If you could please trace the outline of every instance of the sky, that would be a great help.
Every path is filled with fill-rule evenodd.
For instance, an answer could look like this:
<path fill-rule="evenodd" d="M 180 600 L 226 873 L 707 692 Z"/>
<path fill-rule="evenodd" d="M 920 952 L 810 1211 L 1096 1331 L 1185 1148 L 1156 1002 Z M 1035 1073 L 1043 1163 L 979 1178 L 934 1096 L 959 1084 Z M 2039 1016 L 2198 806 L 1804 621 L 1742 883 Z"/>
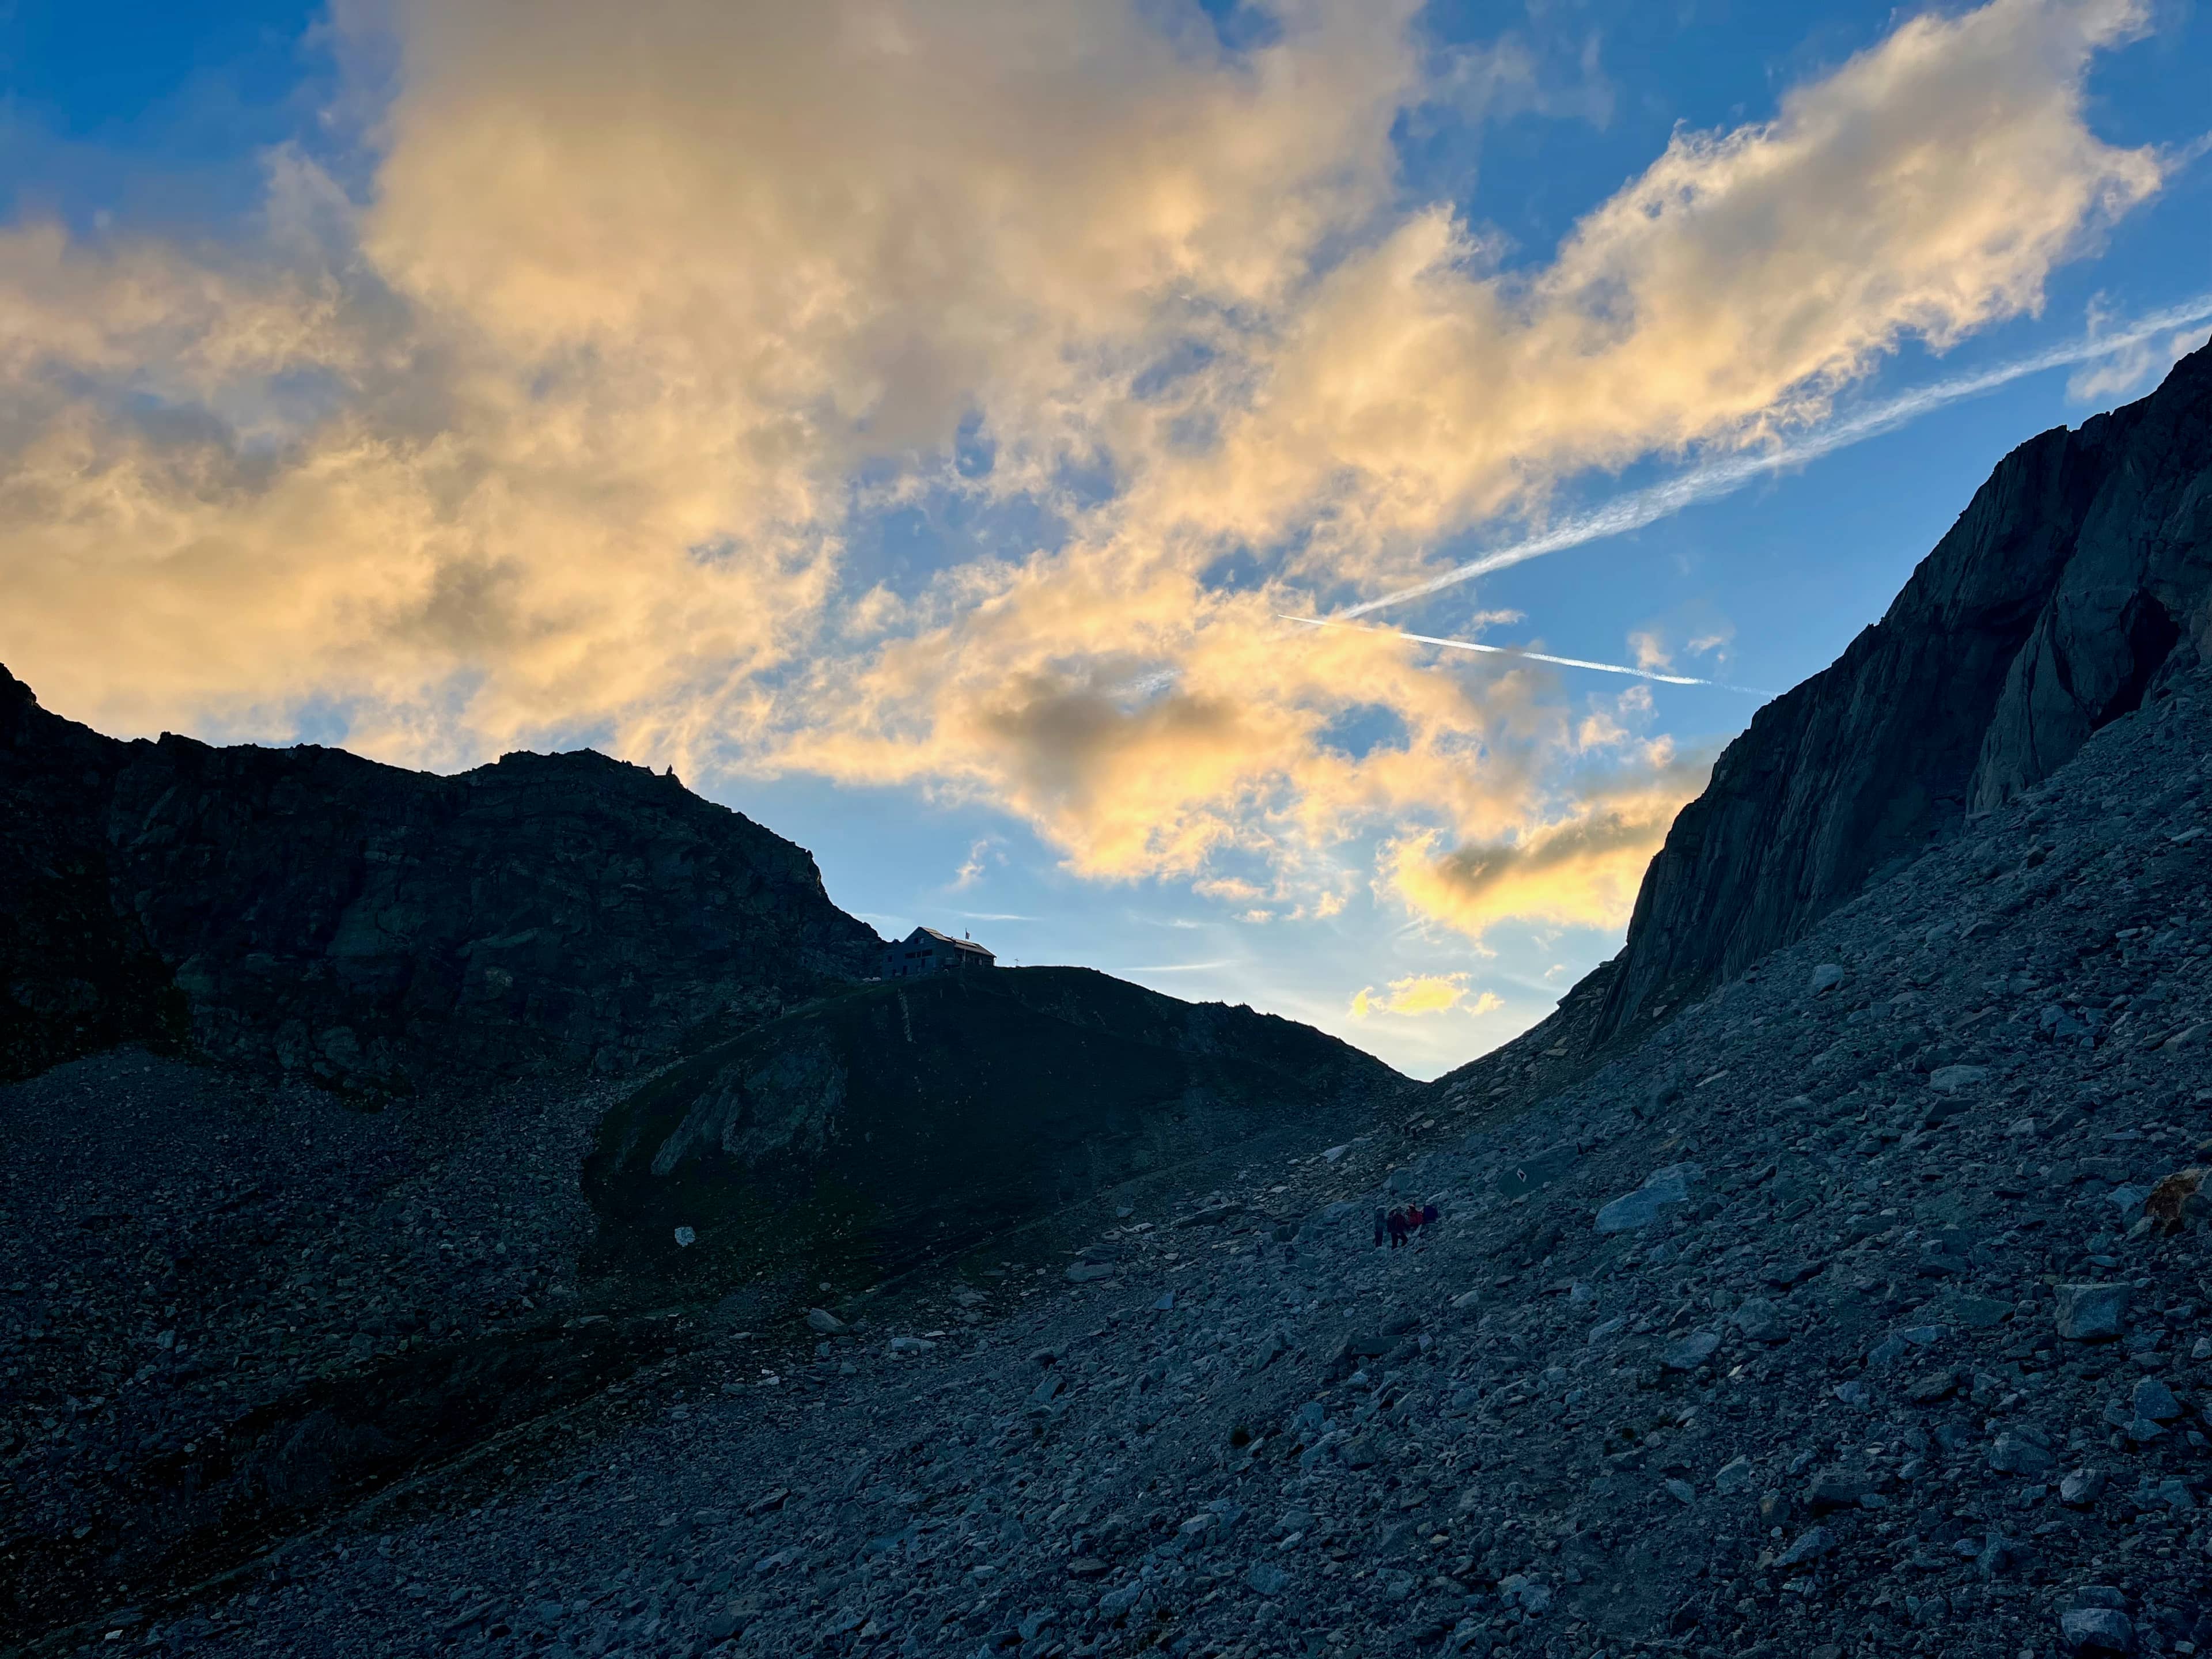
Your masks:
<path fill-rule="evenodd" d="M 56 711 L 116 733 L 326 744 L 446 771 L 515 750 L 590 747 L 661 768 L 813 850 L 833 898 L 890 936 L 919 923 L 972 933 L 1011 963 L 1083 963 L 1185 998 L 1236 1001 L 1307 1021 L 1426 1078 L 1510 1040 L 1619 946 L 1644 867 L 1724 744 L 1873 620 L 2008 448 L 2142 393 L 2212 328 L 2212 27 L 2191 0 L 1996 0 L 1981 6 L 1449 0 L 820 0 L 804 7 L 709 0 L 257 0 L 195 6 L 0 0 L 0 659 Z"/>

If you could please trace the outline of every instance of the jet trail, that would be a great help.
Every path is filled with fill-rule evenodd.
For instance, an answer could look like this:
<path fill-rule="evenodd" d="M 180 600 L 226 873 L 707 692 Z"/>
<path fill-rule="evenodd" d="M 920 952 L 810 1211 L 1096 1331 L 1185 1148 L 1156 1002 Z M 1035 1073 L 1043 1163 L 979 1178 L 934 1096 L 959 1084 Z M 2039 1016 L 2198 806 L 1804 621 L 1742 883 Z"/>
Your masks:
<path fill-rule="evenodd" d="M 1763 697 L 1773 695 L 1759 690 L 1705 678 L 1671 674 L 1624 665 L 1608 664 L 1504 646 L 1441 636 L 1432 636 L 1382 626 L 1349 623 L 1338 618 L 1314 618 L 1278 613 L 1281 619 L 1314 628 L 1343 628 L 1381 634 L 1443 647 L 1487 654 L 1499 654 L 1537 662 L 1633 677 L 1662 684 L 1711 687 Z"/>
<path fill-rule="evenodd" d="M 1932 410 L 1996 389 L 2027 375 L 2095 360 L 2212 317 L 2212 294 L 2205 294 L 2140 319 L 2124 332 L 2079 340 L 1982 371 L 1904 392 L 1778 448 L 1712 463 L 1650 488 L 1637 491 L 1529 539 L 1488 552 L 1421 583 L 1336 611 L 1332 620 L 1349 620 L 1384 607 L 1414 599 L 1532 559 L 1640 528 L 1695 504 L 1725 495 L 1764 474 L 1813 460 L 1895 428 Z"/>

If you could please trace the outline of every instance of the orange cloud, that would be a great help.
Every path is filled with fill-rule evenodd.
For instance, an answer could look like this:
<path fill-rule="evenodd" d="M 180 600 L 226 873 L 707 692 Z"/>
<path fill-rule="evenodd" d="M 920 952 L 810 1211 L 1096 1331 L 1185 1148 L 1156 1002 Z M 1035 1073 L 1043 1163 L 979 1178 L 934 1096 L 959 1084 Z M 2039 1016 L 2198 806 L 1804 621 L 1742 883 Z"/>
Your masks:
<path fill-rule="evenodd" d="M 686 773 L 784 769 L 985 801 L 1030 823 L 1087 878 L 1188 879 L 1255 915 L 1326 915 L 1361 884 L 1476 936 L 1505 916 L 1614 925 L 1686 781 L 1656 738 L 1649 701 L 1571 710 L 1535 670 L 1432 663 L 1414 647 L 1350 630 L 1286 638 L 1274 612 L 1418 574 L 1438 536 L 1540 506 L 1561 478 L 1659 453 L 1760 444 L 1820 416 L 1834 393 L 1911 336 L 1940 345 L 2039 305 L 2046 276 L 2161 182 L 2155 155 L 2104 144 L 2083 117 L 2087 66 L 2142 15 L 2122 0 L 2009 0 L 1906 21 L 1880 45 L 1786 94 L 1772 119 L 1674 140 L 1540 265 L 1509 276 L 1447 206 L 1399 203 L 1392 124 L 1438 93 L 1416 45 L 1414 0 L 1280 0 L 1267 45 L 1231 51 L 1198 14 L 1131 0 L 836 0 L 781 8 L 682 0 L 404 0 L 388 13 L 341 7 L 337 39 L 363 58 L 393 48 L 398 93 L 368 123 L 373 184 L 357 200 L 297 155 L 272 155 L 264 239 L 226 250 L 139 237 L 78 244 L 52 225 L 0 230 L 0 654 L 58 708 L 132 731 L 185 725 L 281 738 L 309 702 L 347 710 L 350 744 L 387 757 L 452 765 L 521 743 L 589 740 Z M 847 541 L 872 513 L 944 490 L 1022 499 L 1066 528 L 1066 544 L 1014 562 L 975 557 L 904 593 L 856 578 Z M 1234 548 L 1260 573 L 1233 592 L 1206 574 Z M 963 430 L 992 446 L 982 477 L 951 465 Z M 1357 717 L 1384 733 L 1355 753 L 1334 735 Z M 1503 51 L 1481 60 L 1484 83 L 1521 72 Z M 1103 495 L 1068 487 L 1070 468 L 1114 481 Z"/>
<path fill-rule="evenodd" d="M 1626 924 L 1644 872 L 1680 807 L 1703 786 L 1704 768 L 1668 767 L 1643 787 L 1577 801 L 1564 817 L 1533 822 L 1509 840 L 1448 844 L 1437 832 L 1425 830 L 1397 841 L 1386 850 L 1378 884 L 1419 913 L 1439 919 L 1477 940 L 1507 920 L 1611 929 Z"/>
<path fill-rule="evenodd" d="M 1460 972 L 1441 975 L 1414 975 L 1391 981 L 1387 994 L 1377 996 L 1372 987 L 1364 988 L 1352 1000 L 1349 1010 L 1353 1018 L 1364 1020 L 1378 1013 L 1412 1016 L 1443 1012 L 1463 1006 L 1467 1013 L 1479 1018 L 1504 1006 L 1503 998 L 1487 989 L 1470 997 L 1467 974 Z"/>

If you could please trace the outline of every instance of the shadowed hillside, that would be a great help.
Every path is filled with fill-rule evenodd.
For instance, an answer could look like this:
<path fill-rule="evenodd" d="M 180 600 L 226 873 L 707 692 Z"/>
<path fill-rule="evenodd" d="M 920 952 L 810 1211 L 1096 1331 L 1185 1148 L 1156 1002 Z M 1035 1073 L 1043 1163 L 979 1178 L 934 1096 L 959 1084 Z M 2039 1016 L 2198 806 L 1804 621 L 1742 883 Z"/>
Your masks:
<path fill-rule="evenodd" d="M 944 975 L 860 988 L 821 1001 L 695 1058 L 645 1085 L 607 1117 L 585 1185 L 603 1224 L 599 1248 L 607 1261 L 686 1281 L 744 1279 L 805 1258 L 846 1285 L 862 1284 L 1095 1198 L 1105 1188 L 1283 1130 L 1309 1134 L 1366 1121 L 1391 1094 L 1411 1087 L 1380 1061 L 1310 1028 L 1242 1007 L 1187 1004 L 1085 969 L 1042 968 Z M 697 1243 L 679 1247 L 677 1228 L 691 1227 Z"/>
<path fill-rule="evenodd" d="M 29 688 L 0 670 L 0 1078 L 21 1077 L 121 1041 L 147 1041 L 274 1077 L 315 1082 L 371 1098 L 537 1069 L 620 1074 L 667 1058 L 703 1034 L 739 1028 L 827 987 L 873 974 L 878 939 L 830 902 L 811 854 L 739 814 L 691 794 L 676 779 L 592 753 L 518 754 L 452 777 L 411 772 L 318 746 L 217 748 L 169 734 L 156 742 L 113 740 L 40 708 Z"/>

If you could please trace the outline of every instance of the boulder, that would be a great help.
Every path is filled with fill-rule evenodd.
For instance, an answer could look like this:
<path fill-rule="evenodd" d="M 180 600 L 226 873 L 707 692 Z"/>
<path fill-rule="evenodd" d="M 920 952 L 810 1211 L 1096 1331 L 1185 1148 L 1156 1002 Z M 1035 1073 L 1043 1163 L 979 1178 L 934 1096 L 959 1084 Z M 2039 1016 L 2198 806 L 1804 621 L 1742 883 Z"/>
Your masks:
<path fill-rule="evenodd" d="M 2130 1656 L 2137 1651 L 2133 1624 L 2123 1612 L 2109 1607 L 2092 1607 L 2070 1609 L 2060 1614 L 2061 1641 L 2068 1654 L 2087 1656 Z"/>
<path fill-rule="evenodd" d="M 2183 1415 L 2181 1404 L 2170 1388 L 2158 1377 L 2148 1376 L 2139 1380 L 2133 1391 L 2130 1406 L 2135 1415 L 2160 1423 L 2171 1423 Z"/>
<path fill-rule="evenodd" d="M 1801 1534 L 1772 1563 L 1777 1569 L 1789 1569 L 1818 1559 L 1837 1548 L 1836 1536 L 1826 1527 L 1816 1526 Z"/>
<path fill-rule="evenodd" d="M 2131 1287 L 2125 1283 L 2064 1284 L 2057 1288 L 2056 1325 L 2058 1335 L 2067 1340 L 2094 1341 L 2118 1338 L 2131 1297 Z"/>
<path fill-rule="evenodd" d="M 1756 1469 L 1747 1456 L 1739 1455 L 1721 1468 L 1713 1477 L 1714 1490 L 1718 1496 L 1731 1496 L 1748 1489 L 1755 1483 Z"/>
<path fill-rule="evenodd" d="M 2055 1460 L 2049 1449 L 2022 1435 L 2005 1431 L 1997 1436 L 1991 1447 L 1988 1459 L 1990 1468 L 2001 1473 L 2026 1476 L 2039 1476 L 2051 1468 Z"/>
<path fill-rule="evenodd" d="M 1700 1165 L 1680 1163 L 1653 1172 L 1638 1188 L 1605 1205 L 1595 1213 L 1595 1231 L 1606 1234 L 1639 1230 L 1656 1220 L 1666 1207 L 1686 1201 L 1692 1185 L 1704 1175 Z"/>
<path fill-rule="evenodd" d="M 1733 1310 L 1732 1319 L 1741 1334 L 1747 1340 L 1765 1344 L 1785 1340 L 1789 1333 L 1781 1309 L 1765 1297 L 1747 1297 Z"/>

